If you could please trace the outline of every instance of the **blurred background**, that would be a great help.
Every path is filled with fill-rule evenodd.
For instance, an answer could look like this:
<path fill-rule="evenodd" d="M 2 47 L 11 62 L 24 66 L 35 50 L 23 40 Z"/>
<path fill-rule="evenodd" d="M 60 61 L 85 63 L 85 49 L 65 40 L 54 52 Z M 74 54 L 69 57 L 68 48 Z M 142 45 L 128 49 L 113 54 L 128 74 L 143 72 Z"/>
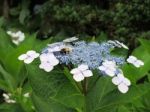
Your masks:
<path fill-rule="evenodd" d="M 26 32 L 38 32 L 37 38 L 42 39 L 50 38 L 51 36 L 58 37 L 61 35 L 61 37 L 68 37 L 75 36 L 87 38 L 90 37 L 97 37 L 111 39 L 117 39 L 123 41 L 128 44 L 131 48 L 136 46 L 136 38 L 145 38 L 150 39 L 150 1 L 148 0 L 91 0 L 0 0 L 0 16 L 1 14 L 0 22 L 0 26 L 5 29 L 16 28 L 21 29 Z"/>

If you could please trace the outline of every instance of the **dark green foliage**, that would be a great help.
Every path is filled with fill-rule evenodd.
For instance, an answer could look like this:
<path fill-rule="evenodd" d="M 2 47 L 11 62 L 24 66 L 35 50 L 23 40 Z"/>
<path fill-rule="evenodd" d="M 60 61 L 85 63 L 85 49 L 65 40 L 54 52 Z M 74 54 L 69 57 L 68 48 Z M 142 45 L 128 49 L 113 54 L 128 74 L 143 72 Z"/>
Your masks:
<path fill-rule="evenodd" d="M 38 31 L 38 38 L 47 38 L 50 36 L 55 36 L 59 34 L 67 36 L 75 36 L 73 35 L 82 36 L 99 36 L 103 32 L 107 34 L 109 39 L 116 39 L 124 41 L 130 45 L 130 48 L 135 48 L 137 45 L 137 41 L 135 41 L 135 38 L 145 38 L 149 39 L 150 33 L 149 28 L 150 30 L 150 1 L 146 0 L 140 1 L 142 0 L 116 0 L 112 1 L 106 0 L 94 0 L 96 1 L 88 0 L 81 0 L 83 1 L 77 0 L 53 0 L 37 1 L 23 0 L 19 3 L 13 3 L 14 5 L 10 5 L 9 15 L 10 19 L 9 19 L 12 24 L 9 23 L 6 28 L 14 26 L 22 27 L 26 30 L 31 31 Z M 18 26 L 17 18 L 20 23 Z M 17 22 L 16 24 L 15 26 L 15 22 Z"/>

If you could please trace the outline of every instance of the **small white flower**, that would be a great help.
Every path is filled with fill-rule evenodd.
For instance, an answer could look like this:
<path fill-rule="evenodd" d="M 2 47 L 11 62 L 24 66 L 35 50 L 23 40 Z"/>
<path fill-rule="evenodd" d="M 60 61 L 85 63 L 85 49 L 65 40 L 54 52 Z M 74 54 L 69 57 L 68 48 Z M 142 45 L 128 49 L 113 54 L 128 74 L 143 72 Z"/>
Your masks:
<path fill-rule="evenodd" d="M 55 65 L 59 64 L 59 60 L 55 57 L 53 53 L 49 53 L 45 54 L 46 53 L 40 55 L 40 57 L 41 65 L 40 63 L 39 68 L 43 69 L 47 72 L 51 72 L 49 71 L 53 70 L 54 66 L 57 66 Z"/>
<path fill-rule="evenodd" d="M 9 92 L 9 94 L 3 93 L 3 96 L 6 103 L 16 103 L 16 101 L 12 99 L 10 99 L 11 95 Z"/>
<path fill-rule="evenodd" d="M 112 83 L 118 86 L 118 88 L 121 93 L 127 93 L 128 89 L 129 91 L 129 85 L 130 87 L 131 83 L 129 79 L 125 78 L 123 74 L 116 74 L 118 75 L 112 78 Z"/>
<path fill-rule="evenodd" d="M 39 56 L 39 53 L 34 52 L 36 51 L 31 50 L 29 51 L 26 52 L 28 53 L 20 55 L 18 58 L 19 60 L 23 60 L 25 62 L 23 63 L 29 64 L 36 58 Z"/>
<path fill-rule="evenodd" d="M 100 67 L 97 68 L 102 71 L 103 71 L 108 75 L 112 77 L 115 75 L 116 69 L 116 63 L 113 61 L 111 61 L 105 60 Z"/>
<path fill-rule="evenodd" d="M 79 82 L 83 80 L 84 80 L 85 77 L 89 77 L 93 76 L 93 74 L 91 70 L 89 70 L 88 66 L 83 64 L 81 65 L 76 68 L 71 70 L 70 73 L 73 74 L 73 77 L 75 81 Z"/>
<path fill-rule="evenodd" d="M 66 43 L 77 41 L 75 40 L 78 40 L 78 38 L 74 36 L 75 37 L 68 38 L 64 40 L 62 41 Z"/>
<path fill-rule="evenodd" d="M 25 37 L 24 33 L 20 31 L 17 32 L 7 31 L 7 34 L 11 36 L 12 38 L 12 42 L 17 45 L 19 45 L 23 40 L 24 42 Z"/>
<path fill-rule="evenodd" d="M 144 62 L 140 60 L 139 60 L 134 56 L 129 56 L 129 59 L 128 57 L 127 62 L 132 64 L 136 67 L 138 68 L 144 65 Z"/>
<path fill-rule="evenodd" d="M 28 92 L 23 95 L 23 96 L 27 98 L 30 97 L 30 93 Z"/>

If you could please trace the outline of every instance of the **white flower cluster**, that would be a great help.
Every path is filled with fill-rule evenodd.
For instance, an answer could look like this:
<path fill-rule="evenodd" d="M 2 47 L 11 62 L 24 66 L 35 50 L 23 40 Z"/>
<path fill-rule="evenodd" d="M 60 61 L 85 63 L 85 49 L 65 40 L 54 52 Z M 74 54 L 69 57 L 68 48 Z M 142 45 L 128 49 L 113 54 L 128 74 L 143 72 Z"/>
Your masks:
<path fill-rule="evenodd" d="M 19 56 L 18 59 L 24 61 L 24 63 L 28 64 L 32 62 L 35 58 L 39 57 L 41 62 L 39 66 L 39 68 L 44 70 L 47 72 L 49 72 L 53 70 L 55 65 L 61 64 L 59 59 L 56 54 L 57 52 L 57 54 L 61 53 L 62 50 L 67 50 L 72 51 L 76 49 L 70 44 L 69 43 L 77 40 L 79 38 L 73 37 L 68 39 L 63 40 L 63 42 L 53 43 L 55 44 L 49 44 L 47 48 L 43 50 L 42 54 L 37 53 L 34 51 L 33 50 L 27 51 L 27 53 Z M 108 59 L 107 58 L 103 60 L 102 60 L 98 66 L 99 67 L 95 67 L 107 75 L 111 77 L 112 77 L 112 83 L 118 86 L 118 90 L 122 93 L 126 93 L 129 89 L 129 87 L 131 84 L 130 80 L 124 76 L 123 72 L 119 67 L 117 63 L 117 61 Z M 73 79 L 78 82 L 83 81 L 85 78 L 93 76 L 92 70 L 87 63 L 81 63 L 83 64 L 78 64 L 78 67 L 75 68 L 70 71 L 71 74 L 73 74 Z M 140 67 L 144 65 L 144 61 L 143 63 L 140 59 L 139 61 L 135 56 L 129 56 L 129 59 L 128 57 L 127 62 L 132 64 L 136 67 Z M 113 48 L 116 47 L 128 49 L 128 47 L 122 43 L 121 43 L 118 41 L 108 41 L 108 45 L 111 45 Z M 64 55 L 60 55 L 58 56 L 62 56 Z M 74 56 L 76 56 L 75 54 Z"/>
<path fill-rule="evenodd" d="M 105 60 L 99 68 L 99 70 L 103 71 L 106 74 L 111 77 L 113 77 L 112 79 L 112 83 L 118 86 L 119 91 L 122 93 L 125 93 L 130 89 L 128 88 L 131 84 L 130 80 L 125 77 L 122 70 L 120 69 L 118 69 L 118 67 L 114 61 L 111 61 Z M 132 64 L 136 67 L 138 68 L 144 65 L 144 62 L 140 60 L 139 60 L 134 56 L 129 56 L 129 59 L 128 57 L 127 62 Z M 119 70 L 119 72 L 116 71 Z"/>
<path fill-rule="evenodd" d="M 53 70 L 54 66 L 58 65 L 59 64 L 59 60 L 55 57 L 54 52 L 56 52 L 60 51 L 65 48 L 69 48 L 67 49 L 72 50 L 72 47 L 70 45 L 60 44 L 59 42 L 57 43 L 47 45 L 50 47 L 47 49 L 49 51 L 46 53 L 41 54 L 41 55 L 35 51 L 31 50 L 26 52 L 28 53 L 24 54 L 23 54 L 18 57 L 19 60 L 24 61 L 24 63 L 29 64 L 36 58 L 40 57 L 41 65 L 40 63 L 39 68 L 45 70 L 47 72 L 49 72 Z M 74 37 L 64 40 L 65 42 L 69 42 L 77 40 L 79 38 Z M 53 46 L 55 47 L 52 47 Z"/>
<path fill-rule="evenodd" d="M 99 67 L 99 70 L 103 71 L 104 73 L 105 71 L 105 75 L 106 74 L 111 77 L 112 77 L 112 83 L 118 86 L 119 91 L 122 93 L 126 93 L 128 90 L 129 88 L 127 87 L 131 85 L 131 84 L 130 80 L 124 77 L 123 73 L 121 69 L 118 69 L 118 68 L 115 62 L 114 61 L 110 61 L 106 60 L 101 64 L 103 65 Z M 119 72 L 116 71 L 119 70 Z"/>
<path fill-rule="evenodd" d="M 8 94 L 4 93 L 3 92 L 3 96 L 6 103 L 16 103 L 16 101 L 12 99 L 11 98 L 12 95 L 9 93 Z"/>
<path fill-rule="evenodd" d="M 4 97 L 4 101 L 7 103 L 16 103 L 16 100 L 12 99 L 12 94 L 10 93 L 5 94 L 7 93 L 3 93 L 2 97 L 3 96 Z M 25 98 L 29 98 L 30 97 L 30 93 L 28 92 L 23 95 Z"/>
<path fill-rule="evenodd" d="M 19 45 L 23 40 L 24 42 L 25 37 L 24 33 L 20 31 L 15 32 L 9 31 L 7 31 L 7 33 L 10 37 L 11 35 L 12 41 L 13 43 L 17 45 Z"/>

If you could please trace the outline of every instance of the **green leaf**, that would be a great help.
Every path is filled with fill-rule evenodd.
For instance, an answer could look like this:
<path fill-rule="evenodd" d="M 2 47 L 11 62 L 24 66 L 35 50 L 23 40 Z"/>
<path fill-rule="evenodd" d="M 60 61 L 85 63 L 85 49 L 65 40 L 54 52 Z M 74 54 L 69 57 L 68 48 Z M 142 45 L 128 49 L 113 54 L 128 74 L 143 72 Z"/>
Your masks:
<path fill-rule="evenodd" d="M 133 51 L 132 55 L 137 57 L 139 59 L 143 61 L 144 62 L 144 66 L 140 67 L 141 68 L 136 68 L 135 66 L 131 64 L 127 64 L 122 67 L 124 68 L 122 68 L 125 75 L 127 77 L 134 83 L 136 83 L 137 79 L 138 80 L 147 74 L 150 69 L 149 65 L 150 63 L 150 57 L 149 59 L 150 55 L 148 51 L 147 53 L 147 49 L 146 51 L 145 47 L 141 46 L 137 48 Z"/>
<path fill-rule="evenodd" d="M 4 30 L 0 29 L 0 63 L 1 61 L 3 64 L 4 60 L 4 59 L 7 55 L 9 50 L 9 52 L 10 52 L 14 50 L 14 48 L 10 45 L 12 44 L 11 41 L 10 37 L 8 36 Z"/>
<path fill-rule="evenodd" d="M 19 20 L 21 24 L 24 24 L 25 22 L 25 20 L 28 16 L 29 18 L 30 12 L 30 11 L 28 7 L 29 7 L 30 1 L 28 0 L 22 0 L 22 4 L 20 5 L 22 5 L 22 9 L 19 16 Z"/>
<path fill-rule="evenodd" d="M 73 109 L 69 108 L 67 108 L 61 104 L 54 101 L 55 100 L 49 100 L 51 99 L 47 100 L 44 100 L 36 95 L 37 94 L 33 93 L 32 98 L 36 111 L 37 112 L 77 112 Z"/>
<path fill-rule="evenodd" d="M 21 105 L 15 104 L 1 104 L 0 107 L 0 112 L 26 112 L 19 106 Z"/>
<path fill-rule="evenodd" d="M 5 90 L 9 90 L 9 92 L 13 92 L 13 89 L 16 87 L 14 78 L 7 72 L 6 72 L 2 66 L 0 64 L 0 72 L 3 77 L 5 82 L 6 82 L 7 86 L 8 87 L 10 88 L 5 88 Z M 1 83 L 2 83 L 2 82 L 1 81 Z M 4 83 L 3 82 L 3 84 L 4 84 Z M 4 86 L 3 85 L 3 87 L 4 87 Z"/>
<path fill-rule="evenodd" d="M 86 111 L 89 112 L 96 112 L 96 109 L 99 108 L 100 104 L 101 106 L 103 102 L 102 102 L 105 95 L 114 89 L 114 86 L 113 86 L 109 77 L 100 77 L 99 80 L 98 79 L 95 85 L 89 92 L 86 97 L 86 109 L 87 107 Z"/>
<path fill-rule="evenodd" d="M 114 111 L 117 109 L 116 107 L 130 103 L 131 103 L 142 97 L 146 94 L 150 92 L 150 87 L 149 89 L 150 84 L 149 83 L 145 84 L 137 85 L 136 86 L 132 85 L 129 90 L 128 93 L 124 94 L 120 93 L 116 88 L 114 91 L 114 87 L 113 85 L 108 77 L 103 77 L 99 79 L 99 80 L 95 86 L 89 93 L 86 98 L 86 100 L 87 112 L 107 112 Z"/>
<path fill-rule="evenodd" d="M 149 53 L 150 55 L 150 40 L 143 39 L 139 39 L 139 40 L 141 44 Z"/>
<path fill-rule="evenodd" d="M 27 39 L 14 50 L 7 53 L 7 54 L 4 59 L 4 66 L 7 71 L 13 75 L 16 79 L 16 84 L 20 78 L 20 76 L 21 78 L 23 74 L 24 76 L 24 73 L 19 74 L 21 73 L 20 72 L 23 66 L 23 62 L 19 61 L 18 58 L 21 54 L 26 53 L 27 51 L 32 49 L 35 41 L 35 35 L 31 35 L 31 36 L 26 35 L 26 37 Z"/>
<path fill-rule="evenodd" d="M 48 101 L 50 104 L 52 101 L 62 105 L 66 108 L 71 108 L 75 109 L 82 110 L 84 103 L 84 97 L 75 87 L 66 77 L 59 69 L 51 71 L 50 73 L 47 73 L 43 70 L 39 69 L 37 64 L 27 65 L 27 69 L 29 73 L 29 79 L 34 92 L 36 95 L 37 96 L 44 101 Z M 53 110 L 53 107 L 50 108 Z"/>

